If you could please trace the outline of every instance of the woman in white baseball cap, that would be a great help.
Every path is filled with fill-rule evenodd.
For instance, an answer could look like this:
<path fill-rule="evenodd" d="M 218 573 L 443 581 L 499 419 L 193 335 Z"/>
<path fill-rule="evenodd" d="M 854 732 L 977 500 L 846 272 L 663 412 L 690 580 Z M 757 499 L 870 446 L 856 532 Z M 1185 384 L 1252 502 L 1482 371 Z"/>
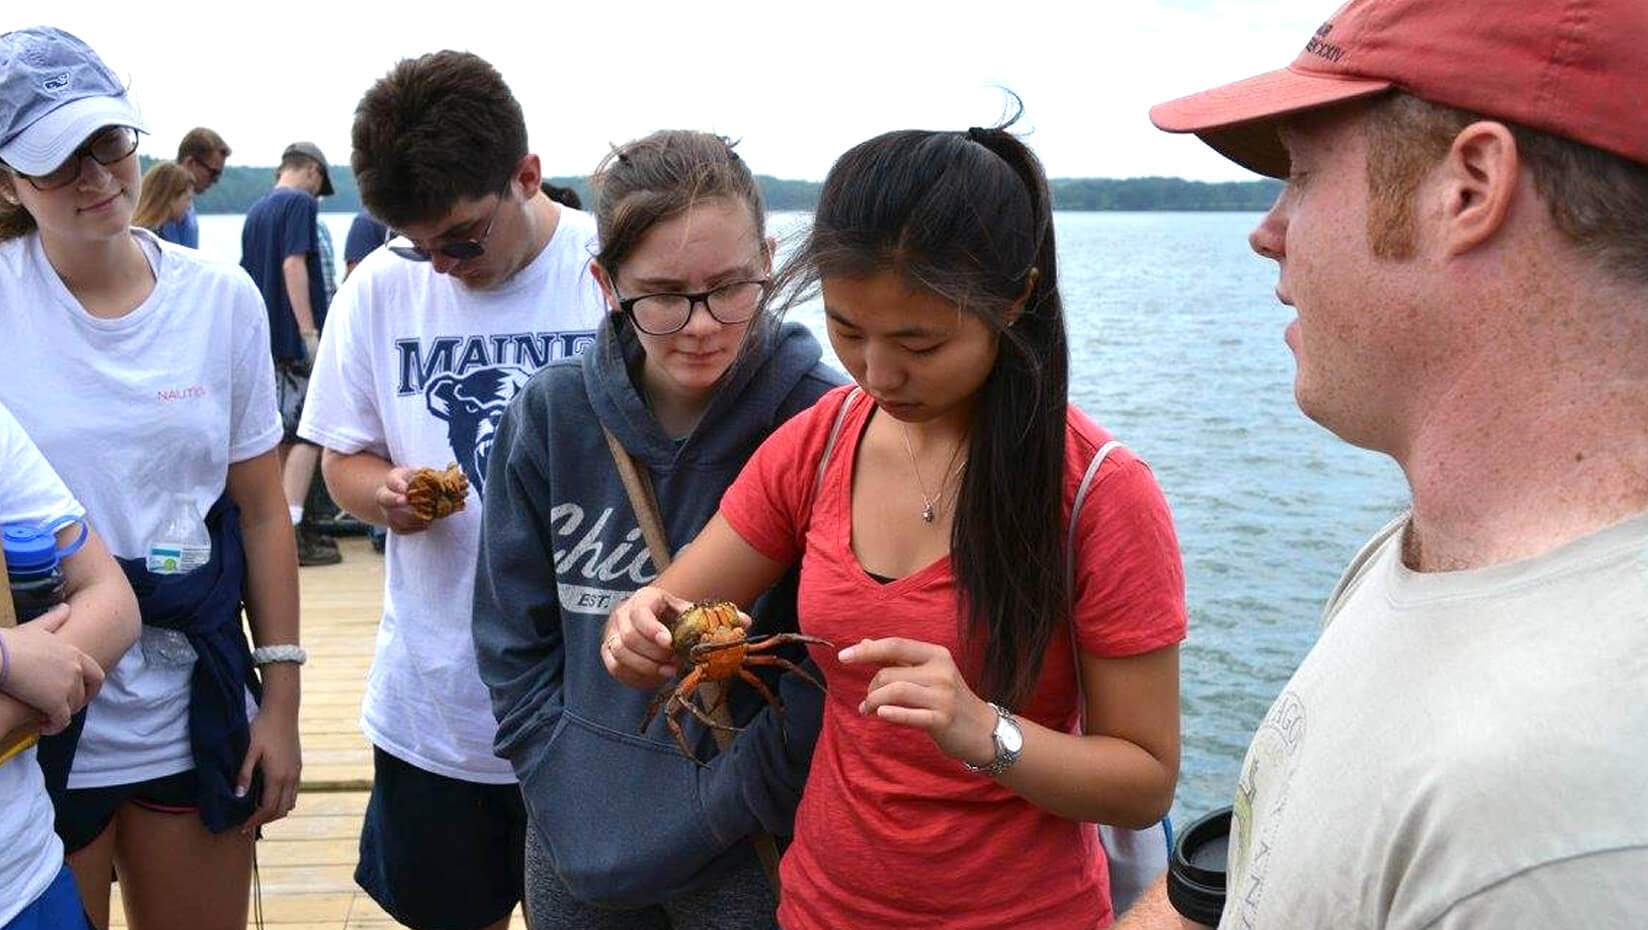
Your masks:
<path fill-rule="evenodd" d="M 86 43 L 58 29 L 37 27 L 0 34 L 0 321 L 8 356 L 28 363 L 0 365 L 0 403 L 10 410 L 86 510 L 137 591 L 143 626 L 138 645 L 108 664 L 103 691 L 64 733 L 41 741 L 39 758 L 55 808 L 55 822 L 88 914 L 99 928 L 108 926 L 111 873 L 118 870 L 128 917 L 135 927 L 245 928 L 255 832 L 294 807 L 298 777 L 298 619 L 296 553 L 274 454 L 280 432 L 262 298 L 240 269 L 168 243 L 131 224 L 141 185 L 135 151 L 145 124 L 122 84 Z M 159 557 L 203 525 L 212 546 L 193 544 L 194 561 Z M 239 619 L 242 602 L 258 646 L 251 652 Z"/>

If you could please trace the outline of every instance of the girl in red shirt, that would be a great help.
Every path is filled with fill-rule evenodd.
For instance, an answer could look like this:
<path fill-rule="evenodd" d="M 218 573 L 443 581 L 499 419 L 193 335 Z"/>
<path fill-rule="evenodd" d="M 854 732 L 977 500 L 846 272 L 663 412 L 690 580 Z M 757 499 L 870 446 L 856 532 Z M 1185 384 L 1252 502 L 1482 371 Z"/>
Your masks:
<path fill-rule="evenodd" d="M 779 922 L 790 930 L 855 927 L 1062 928 L 1106 926 L 1111 919 L 1104 867 L 1092 824 L 1148 827 L 1170 807 L 1179 761 L 1178 647 L 1185 630 L 1182 568 L 1168 508 L 1147 467 L 1067 401 L 1067 351 L 1047 182 L 1034 154 L 1003 127 L 955 132 L 896 131 L 863 143 L 839 158 L 825 183 L 811 233 L 779 277 L 793 303 L 821 289 L 830 340 L 858 387 L 833 391 L 768 438 L 723 498 L 719 512 L 665 574 L 613 612 L 601 651 L 609 672 L 637 687 L 657 687 L 679 672 L 666 625 L 694 599 L 750 601 L 798 561 L 800 630 L 836 644 L 810 650 L 829 686 L 823 727 L 783 870 Z"/>

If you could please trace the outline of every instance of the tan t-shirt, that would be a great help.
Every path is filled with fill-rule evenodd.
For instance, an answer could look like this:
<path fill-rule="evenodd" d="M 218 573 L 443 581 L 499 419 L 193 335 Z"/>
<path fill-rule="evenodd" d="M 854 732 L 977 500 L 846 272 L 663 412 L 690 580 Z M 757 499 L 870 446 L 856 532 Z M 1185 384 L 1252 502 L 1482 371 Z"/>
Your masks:
<path fill-rule="evenodd" d="M 1472 571 L 1418 574 L 1403 566 L 1400 556 L 1405 517 L 1382 530 L 1353 561 L 1325 611 L 1328 626 L 1271 709 L 1250 745 L 1236 793 L 1227 902 L 1220 928 L 1310 928 L 1648 927 L 1648 922 L 1648 645 L 1648 518 L 1647 513 L 1532 559 Z"/>

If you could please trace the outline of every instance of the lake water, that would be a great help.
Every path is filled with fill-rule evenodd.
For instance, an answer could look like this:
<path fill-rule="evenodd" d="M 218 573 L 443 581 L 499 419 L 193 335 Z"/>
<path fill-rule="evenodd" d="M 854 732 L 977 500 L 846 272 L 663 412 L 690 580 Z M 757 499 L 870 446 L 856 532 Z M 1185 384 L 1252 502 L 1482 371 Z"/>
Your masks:
<path fill-rule="evenodd" d="M 1186 564 L 1191 633 L 1183 651 L 1184 757 L 1174 816 L 1179 824 L 1229 802 L 1249 736 L 1316 636 L 1321 603 L 1358 545 L 1404 506 L 1407 492 L 1391 461 L 1344 444 L 1301 416 L 1292 400 L 1293 361 L 1281 337 L 1292 312 L 1274 301 L 1275 266 L 1249 252 L 1245 240 L 1256 214 L 1067 213 L 1056 216 L 1060 269 L 1070 328 L 1072 399 L 1151 464 L 1173 509 Z M 202 251 L 237 260 L 241 217 L 201 216 Z M 322 214 L 341 255 L 349 214 Z M 780 234 L 806 221 L 803 214 L 779 214 L 772 226 Z M 797 311 L 825 343 L 818 306 Z"/>

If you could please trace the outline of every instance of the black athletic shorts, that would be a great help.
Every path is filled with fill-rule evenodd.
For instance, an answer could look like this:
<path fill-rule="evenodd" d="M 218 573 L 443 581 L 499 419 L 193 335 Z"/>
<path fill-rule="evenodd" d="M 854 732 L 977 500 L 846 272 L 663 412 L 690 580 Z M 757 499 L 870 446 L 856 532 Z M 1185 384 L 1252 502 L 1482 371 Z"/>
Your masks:
<path fill-rule="evenodd" d="M 522 897 L 526 815 L 518 786 L 468 782 L 425 771 L 374 747 L 374 781 L 362 828 L 355 882 L 398 922 L 414 930 L 479 930 L 508 916 Z"/>
<path fill-rule="evenodd" d="M 65 847 L 65 853 L 74 853 L 92 843 L 111 823 L 118 808 L 128 801 L 150 810 L 168 813 L 198 815 L 198 781 L 194 769 L 184 772 L 132 784 L 97 788 L 69 789 L 62 804 L 56 807 L 54 827 Z"/>

